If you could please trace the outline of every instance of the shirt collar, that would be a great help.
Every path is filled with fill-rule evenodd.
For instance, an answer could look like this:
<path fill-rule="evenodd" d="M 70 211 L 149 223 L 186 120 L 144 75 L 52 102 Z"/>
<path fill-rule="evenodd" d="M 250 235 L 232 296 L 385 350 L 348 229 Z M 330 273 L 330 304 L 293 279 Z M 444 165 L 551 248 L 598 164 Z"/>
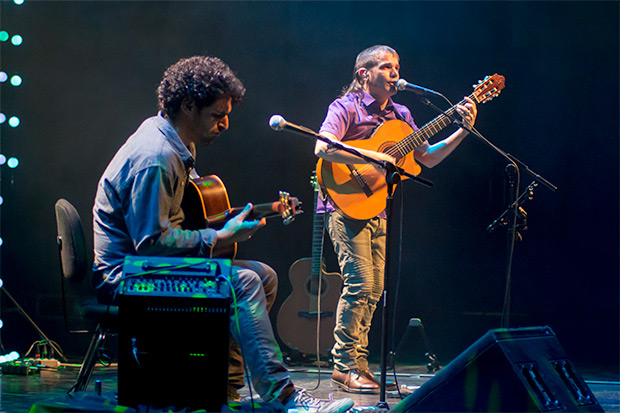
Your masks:
<path fill-rule="evenodd" d="M 376 101 L 376 99 L 366 91 L 364 90 L 363 89 L 361 100 L 364 105 L 368 108 L 370 108 Z M 385 109 L 386 111 L 389 107 L 393 112 L 394 108 L 394 104 L 391 98 L 392 97 L 389 97 Z M 379 108 L 374 105 L 374 109 L 378 110 Z"/>
<path fill-rule="evenodd" d="M 196 151 L 195 147 L 192 143 L 189 147 L 185 146 L 174 127 L 168 118 L 164 117 L 161 111 L 157 115 L 158 128 L 164 135 L 171 145 L 177 152 L 181 158 L 184 164 L 188 169 L 194 167 L 195 163 Z"/>

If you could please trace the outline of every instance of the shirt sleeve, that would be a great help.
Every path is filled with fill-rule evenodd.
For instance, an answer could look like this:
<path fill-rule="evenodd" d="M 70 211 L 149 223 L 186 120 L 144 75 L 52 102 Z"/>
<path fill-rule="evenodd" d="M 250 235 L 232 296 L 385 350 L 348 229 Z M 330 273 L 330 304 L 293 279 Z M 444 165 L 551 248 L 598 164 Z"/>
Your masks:
<path fill-rule="evenodd" d="M 327 132 L 332 134 L 338 138 L 338 140 L 342 140 L 348 128 L 351 121 L 351 117 L 341 99 L 337 99 L 329 105 L 326 117 L 321 126 L 319 132 Z"/>
<path fill-rule="evenodd" d="M 209 256 L 216 241 L 216 231 L 212 229 L 194 230 L 185 230 L 175 227 L 171 223 L 170 218 L 175 202 L 175 196 L 180 189 L 178 179 L 161 167 L 150 167 L 139 171 L 131 182 L 131 187 L 127 193 L 126 204 L 123 208 L 129 233 L 136 251 L 140 255 L 182 255 Z"/>

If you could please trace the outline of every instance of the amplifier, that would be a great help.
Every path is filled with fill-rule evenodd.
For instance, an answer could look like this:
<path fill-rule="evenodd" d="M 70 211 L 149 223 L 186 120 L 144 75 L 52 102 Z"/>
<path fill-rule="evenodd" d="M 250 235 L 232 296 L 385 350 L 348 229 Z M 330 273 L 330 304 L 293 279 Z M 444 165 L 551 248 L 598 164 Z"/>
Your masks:
<path fill-rule="evenodd" d="M 212 259 L 181 257 L 138 257 L 130 256 L 125 259 L 119 304 L 119 345 L 118 388 L 119 405 L 131 407 L 146 406 L 156 408 L 166 408 L 217 411 L 227 402 L 229 345 L 230 289 L 228 282 L 231 272 L 231 261 L 226 259 Z"/>
<path fill-rule="evenodd" d="M 231 271 L 231 261 L 227 259 L 209 259 L 189 257 L 148 257 L 130 256 L 125 259 L 121 284 L 121 294 L 135 296 L 186 297 L 221 298 L 230 297 L 230 289 L 227 282 Z"/>

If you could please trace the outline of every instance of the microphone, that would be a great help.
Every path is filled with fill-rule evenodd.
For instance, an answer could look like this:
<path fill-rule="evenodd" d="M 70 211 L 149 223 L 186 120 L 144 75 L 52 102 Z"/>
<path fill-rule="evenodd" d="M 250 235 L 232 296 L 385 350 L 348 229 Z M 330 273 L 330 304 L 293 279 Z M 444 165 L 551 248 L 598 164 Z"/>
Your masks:
<path fill-rule="evenodd" d="M 273 115 L 269 121 L 269 125 L 273 130 L 278 131 L 285 129 L 304 135 L 310 136 L 315 138 L 319 135 L 317 133 L 303 126 L 297 125 L 289 122 L 285 120 L 282 116 L 278 115 Z"/>
<path fill-rule="evenodd" d="M 407 82 L 406 80 L 401 78 L 397 81 L 396 86 L 399 91 L 403 91 L 405 90 L 413 92 L 420 96 L 441 96 L 441 94 L 432 90 Z"/>
<path fill-rule="evenodd" d="M 282 130 L 285 126 L 287 122 L 286 121 L 282 116 L 278 115 L 274 115 L 270 118 L 269 122 L 269 126 L 274 130 L 278 131 Z"/>

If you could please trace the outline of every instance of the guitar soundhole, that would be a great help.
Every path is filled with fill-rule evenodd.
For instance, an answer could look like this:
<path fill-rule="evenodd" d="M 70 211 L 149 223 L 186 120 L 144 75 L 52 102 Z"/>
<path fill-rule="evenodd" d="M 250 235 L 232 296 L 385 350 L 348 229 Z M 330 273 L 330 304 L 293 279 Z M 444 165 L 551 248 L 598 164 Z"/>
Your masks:
<path fill-rule="evenodd" d="M 311 277 L 308 277 L 305 284 L 305 289 L 307 293 L 313 296 L 317 296 L 318 294 L 319 283 L 317 279 L 313 284 Z M 329 288 L 329 282 L 326 277 L 323 276 L 321 282 L 321 296 L 325 295 Z"/>
<path fill-rule="evenodd" d="M 397 166 L 401 166 L 405 163 L 405 158 L 401 156 L 398 152 L 398 150 L 390 151 L 391 148 L 396 145 L 396 142 L 390 141 L 389 142 L 385 142 L 378 147 L 378 152 L 385 153 L 387 153 L 393 156 L 397 159 Z"/>

